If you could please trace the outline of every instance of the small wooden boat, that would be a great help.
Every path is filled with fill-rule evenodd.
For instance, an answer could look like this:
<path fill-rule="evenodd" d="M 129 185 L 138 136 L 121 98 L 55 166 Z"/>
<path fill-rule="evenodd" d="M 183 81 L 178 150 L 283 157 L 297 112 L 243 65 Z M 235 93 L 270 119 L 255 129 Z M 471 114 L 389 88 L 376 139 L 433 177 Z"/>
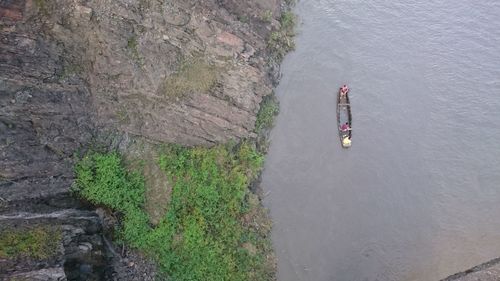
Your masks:
<path fill-rule="evenodd" d="M 352 127 L 352 119 L 350 101 L 349 102 L 348 92 L 343 96 L 341 90 L 339 90 L 337 102 L 337 113 L 338 125 L 339 135 L 342 147 L 347 148 L 351 147 Z M 342 126 L 346 124 L 348 125 L 348 129 L 342 129 Z"/>

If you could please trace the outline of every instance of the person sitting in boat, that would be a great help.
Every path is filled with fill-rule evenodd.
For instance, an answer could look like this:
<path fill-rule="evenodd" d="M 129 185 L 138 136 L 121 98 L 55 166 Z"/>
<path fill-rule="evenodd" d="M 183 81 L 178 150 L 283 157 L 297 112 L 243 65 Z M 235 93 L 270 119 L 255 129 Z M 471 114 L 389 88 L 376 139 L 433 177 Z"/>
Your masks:
<path fill-rule="evenodd" d="M 341 125 L 340 130 L 341 128 L 341 131 L 345 132 L 350 130 L 350 127 L 348 123 L 346 121 L 346 123 Z"/>
<path fill-rule="evenodd" d="M 349 92 L 349 88 L 345 85 L 343 85 L 340 89 L 341 97 L 344 97 Z"/>

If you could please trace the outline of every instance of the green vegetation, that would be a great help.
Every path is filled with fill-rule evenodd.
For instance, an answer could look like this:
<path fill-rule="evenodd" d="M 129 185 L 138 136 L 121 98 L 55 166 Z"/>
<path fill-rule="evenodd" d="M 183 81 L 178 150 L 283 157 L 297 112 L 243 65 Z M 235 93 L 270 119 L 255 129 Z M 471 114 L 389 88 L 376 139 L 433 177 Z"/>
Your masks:
<path fill-rule="evenodd" d="M 58 247 L 62 237 L 60 229 L 56 228 L 42 227 L 35 227 L 37 228 L 25 229 L 21 229 L 5 231 L 0 233 L 0 259 L 5 258 L 15 259 L 21 257 L 28 257 L 36 259 L 44 259 L 52 257 L 57 253 Z"/>
<path fill-rule="evenodd" d="M 81 159 L 75 168 L 76 176 L 77 176 L 73 190 L 81 196 L 92 203 L 98 205 L 103 205 L 123 213 L 123 225 L 119 232 L 119 238 L 129 242 L 133 247 L 145 247 L 144 234 L 149 231 L 148 218 L 142 208 L 144 203 L 144 181 L 141 175 L 135 172 L 128 172 L 123 166 L 120 156 L 116 153 L 108 153 L 106 154 L 91 152 Z"/>
<path fill-rule="evenodd" d="M 270 51 L 273 58 L 279 61 L 281 61 L 288 52 L 294 50 L 295 46 L 293 39 L 295 35 L 294 29 L 296 22 L 296 16 L 290 11 L 286 11 L 281 15 L 280 21 L 281 25 L 279 30 L 272 32 L 268 40 L 268 47 Z"/>
<path fill-rule="evenodd" d="M 280 21 L 281 25 L 281 29 L 286 31 L 292 34 L 293 36 L 294 30 L 293 32 L 296 22 L 296 16 L 290 11 L 285 11 L 281 16 Z"/>
<path fill-rule="evenodd" d="M 164 87 L 166 96 L 170 98 L 180 98 L 192 92 L 206 92 L 213 88 L 217 81 L 217 74 L 216 67 L 209 64 L 200 58 L 193 58 L 193 59 L 182 62 L 177 72 L 166 79 Z"/>
<path fill-rule="evenodd" d="M 132 57 L 136 62 L 138 65 L 142 65 L 143 61 L 142 62 L 142 58 L 139 52 L 138 45 L 137 37 L 135 34 L 128 38 L 127 43 L 127 50 L 128 48 L 130 52 Z"/>
<path fill-rule="evenodd" d="M 241 22 L 244 23 L 248 23 L 249 21 L 249 17 L 246 15 L 239 15 L 238 17 L 237 15 L 237 19 Z"/>
<path fill-rule="evenodd" d="M 64 67 L 58 77 L 60 81 L 72 76 L 73 75 L 78 75 L 83 73 L 84 71 L 83 67 L 82 66 L 77 64 L 72 64 L 68 63 L 64 65 Z"/>
<path fill-rule="evenodd" d="M 177 146 L 168 147 L 160 160 L 160 165 L 174 184 L 170 206 L 164 222 L 160 224 L 158 234 L 169 233 L 170 247 L 161 260 L 161 266 L 171 273 L 171 277 L 176 280 L 265 280 L 264 256 L 252 253 L 244 247 L 244 243 L 256 235 L 251 229 L 245 228 L 241 220 L 244 214 L 249 211 L 245 199 L 248 193 L 248 186 L 260 170 L 263 159 L 250 145 L 244 143 L 237 147 L 218 146 L 210 149 L 202 148 L 187 149 Z"/>
<path fill-rule="evenodd" d="M 134 35 L 132 35 L 132 36 L 128 38 L 127 43 L 127 48 L 131 50 L 137 50 L 138 43 L 137 41 L 137 37 Z"/>
<path fill-rule="evenodd" d="M 34 0 L 35 4 L 39 10 L 42 14 L 42 15 L 47 16 L 49 14 L 46 1 L 44 0 Z"/>
<path fill-rule="evenodd" d="M 255 131 L 258 133 L 265 129 L 272 127 L 274 119 L 279 112 L 279 105 L 274 95 L 265 96 L 260 104 L 260 108 L 257 117 L 255 125 Z"/>
<path fill-rule="evenodd" d="M 245 142 L 238 145 L 216 146 L 212 148 L 187 148 L 175 145 L 170 145 L 162 148 L 159 163 L 172 185 L 172 192 L 166 215 L 154 228 L 148 222 L 148 217 L 143 210 L 144 198 L 144 180 L 136 174 L 126 171 L 117 153 L 90 153 L 82 159 L 76 167 L 77 180 L 75 190 L 82 196 L 95 204 L 102 204 L 119 211 L 123 212 L 123 224 L 119 231 L 119 236 L 131 245 L 155 258 L 161 270 L 174 280 L 218 280 L 238 281 L 249 280 L 272 280 L 274 272 L 274 263 L 268 238 L 270 225 L 255 196 L 248 190 L 248 186 L 257 176 L 262 166 L 263 158 L 251 144 Z"/>
<path fill-rule="evenodd" d="M 273 18 L 273 14 L 271 10 L 267 10 L 262 14 L 261 19 L 266 22 L 271 22 L 272 18 Z"/>
<path fill-rule="evenodd" d="M 116 117 L 117 117 L 120 124 L 128 124 L 130 121 L 130 117 L 129 117 L 127 109 L 124 107 L 123 107 L 116 111 Z"/>

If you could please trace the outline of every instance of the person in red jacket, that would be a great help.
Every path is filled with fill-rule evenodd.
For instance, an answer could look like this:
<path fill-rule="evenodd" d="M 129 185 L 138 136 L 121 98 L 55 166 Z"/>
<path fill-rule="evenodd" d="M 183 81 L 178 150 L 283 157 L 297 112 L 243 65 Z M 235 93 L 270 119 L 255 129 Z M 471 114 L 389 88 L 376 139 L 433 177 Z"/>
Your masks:
<path fill-rule="evenodd" d="M 341 125 L 340 129 L 342 130 L 340 131 L 345 131 L 343 132 L 350 130 L 350 127 L 348 123 L 346 121 L 346 123 Z"/>
<path fill-rule="evenodd" d="M 349 92 L 349 88 L 345 85 L 344 85 L 340 88 L 341 96 L 342 97 L 344 97 Z"/>

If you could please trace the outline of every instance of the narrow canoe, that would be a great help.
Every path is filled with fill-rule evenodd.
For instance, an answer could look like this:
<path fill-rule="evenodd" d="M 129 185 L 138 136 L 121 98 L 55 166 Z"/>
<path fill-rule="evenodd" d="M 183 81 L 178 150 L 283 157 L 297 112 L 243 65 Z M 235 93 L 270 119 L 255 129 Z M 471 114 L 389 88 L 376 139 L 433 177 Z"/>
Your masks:
<path fill-rule="evenodd" d="M 340 89 L 338 93 L 337 104 L 337 111 L 338 127 L 340 140 L 342 147 L 347 148 L 351 146 L 352 128 L 352 122 L 351 107 L 348 94 L 342 95 Z M 350 129 L 346 131 L 341 131 L 341 126 L 346 123 L 347 123 Z"/>

